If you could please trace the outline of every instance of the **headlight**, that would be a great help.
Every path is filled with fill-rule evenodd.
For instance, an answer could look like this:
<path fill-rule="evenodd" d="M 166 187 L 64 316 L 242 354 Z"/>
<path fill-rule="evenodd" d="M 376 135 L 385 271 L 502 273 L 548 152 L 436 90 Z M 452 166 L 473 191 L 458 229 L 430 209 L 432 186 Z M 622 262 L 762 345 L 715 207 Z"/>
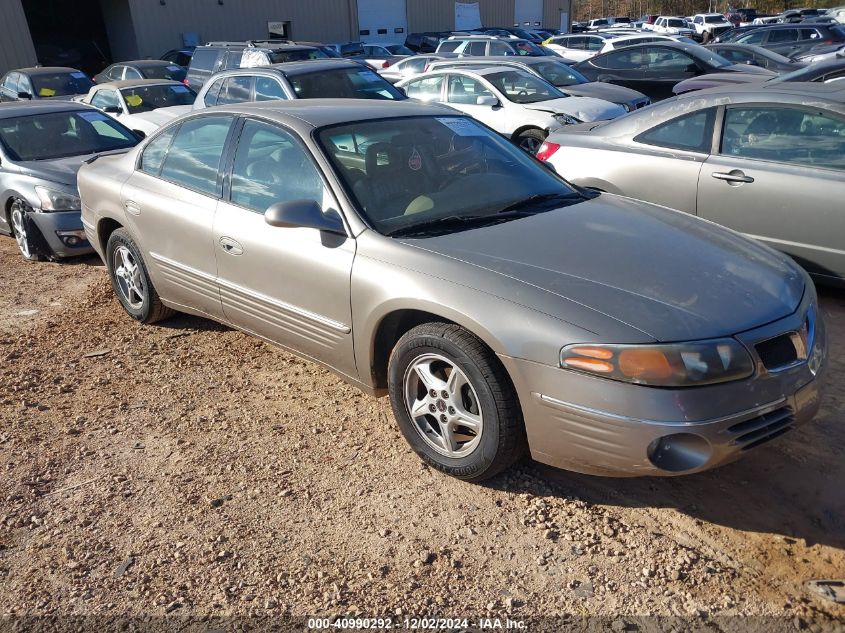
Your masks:
<path fill-rule="evenodd" d="M 60 191 L 52 190 L 42 186 L 36 186 L 35 191 L 41 201 L 41 211 L 64 211 L 79 210 L 81 207 L 81 202 L 79 197 L 75 195 Z"/>
<path fill-rule="evenodd" d="M 728 338 L 708 341 L 670 344 L 634 345 L 575 344 L 564 347 L 560 354 L 561 367 L 615 380 L 659 387 L 687 387 L 731 381 L 751 376 L 754 371 L 753 361 L 745 348 L 736 340 Z"/>
<path fill-rule="evenodd" d="M 553 118 L 560 123 L 567 125 L 576 124 L 581 122 L 578 119 L 568 114 L 559 113 L 553 115 Z"/>

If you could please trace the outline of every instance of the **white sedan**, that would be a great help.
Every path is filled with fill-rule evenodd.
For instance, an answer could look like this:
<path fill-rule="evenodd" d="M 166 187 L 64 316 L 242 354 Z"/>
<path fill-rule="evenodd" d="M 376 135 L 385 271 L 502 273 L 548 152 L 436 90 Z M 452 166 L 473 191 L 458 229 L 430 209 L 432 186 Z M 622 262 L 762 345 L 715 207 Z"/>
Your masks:
<path fill-rule="evenodd" d="M 149 134 L 179 115 L 190 111 L 196 95 L 192 90 L 180 82 L 157 79 L 137 79 L 116 81 L 99 84 L 92 87 L 87 95 L 78 100 L 94 106 L 118 120 L 131 129 Z"/>
<path fill-rule="evenodd" d="M 521 70 L 498 67 L 476 69 L 462 69 L 454 68 L 430 72 L 411 79 L 401 81 L 396 84 L 411 98 L 421 101 L 444 103 L 477 119 L 513 141 L 527 151 L 535 153 L 545 139 L 551 129 L 574 123 L 612 119 L 625 114 L 625 109 L 620 105 L 597 98 L 567 96 L 545 80 Z"/>

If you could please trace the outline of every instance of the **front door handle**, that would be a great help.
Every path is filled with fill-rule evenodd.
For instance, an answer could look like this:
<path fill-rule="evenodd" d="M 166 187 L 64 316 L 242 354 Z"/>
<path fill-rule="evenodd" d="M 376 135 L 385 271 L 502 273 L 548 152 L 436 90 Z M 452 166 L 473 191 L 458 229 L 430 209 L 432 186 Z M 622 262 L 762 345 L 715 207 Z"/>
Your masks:
<path fill-rule="evenodd" d="M 233 255 L 240 255 L 244 253 L 243 248 L 241 244 L 235 240 L 231 238 L 225 236 L 220 238 L 219 242 L 222 249 L 227 253 Z"/>
<path fill-rule="evenodd" d="M 139 215 L 141 212 L 141 207 L 135 202 L 131 200 L 126 200 L 124 204 L 125 210 L 129 213 L 133 215 Z"/>
<path fill-rule="evenodd" d="M 725 181 L 734 186 L 739 184 L 748 183 L 753 183 L 755 178 L 746 175 L 740 170 L 733 170 L 727 173 L 723 172 L 715 172 L 711 174 L 713 178 Z"/>

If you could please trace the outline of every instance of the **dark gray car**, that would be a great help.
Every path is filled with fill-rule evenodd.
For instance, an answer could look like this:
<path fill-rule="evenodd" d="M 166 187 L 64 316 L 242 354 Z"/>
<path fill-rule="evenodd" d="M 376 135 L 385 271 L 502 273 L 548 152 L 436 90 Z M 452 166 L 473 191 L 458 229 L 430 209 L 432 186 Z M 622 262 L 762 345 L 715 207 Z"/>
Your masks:
<path fill-rule="evenodd" d="M 813 275 L 838 284 L 845 283 L 845 212 L 845 83 L 818 84 L 814 83 L 768 82 L 762 85 L 750 85 L 694 92 L 600 126 L 567 126 L 548 138 L 538 156 L 549 161 L 562 176 L 575 183 L 664 205 L 711 220 L 751 236 L 791 255 Z"/>
<path fill-rule="evenodd" d="M 25 104 L 0 104 L 0 223 L 0 233 L 14 236 L 23 257 L 30 260 L 73 256 L 92 252 L 79 218 L 81 209 L 76 183 L 77 172 L 85 160 L 98 153 L 124 151 L 136 145 L 140 139 L 126 127 L 91 106 L 61 101 L 45 101 Z"/>
<path fill-rule="evenodd" d="M 0 79 L 0 102 L 27 101 L 47 99 L 68 99 L 86 94 L 94 84 L 84 72 L 73 68 L 61 67 L 36 67 L 13 70 L 9 72 Z"/>

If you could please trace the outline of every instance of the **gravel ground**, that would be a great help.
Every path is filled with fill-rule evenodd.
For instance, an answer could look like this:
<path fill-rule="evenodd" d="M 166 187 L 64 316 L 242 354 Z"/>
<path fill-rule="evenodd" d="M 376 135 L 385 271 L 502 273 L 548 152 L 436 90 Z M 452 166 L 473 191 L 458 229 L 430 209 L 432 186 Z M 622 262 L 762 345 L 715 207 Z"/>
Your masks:
<path fill-rule="evenodd" d="M 717 631 L 753 621 L 733 616 L 765 616 L 763 630 L 843 630 L 845 607 L 815 597 L 804 585 L 809 579 L 845 577 L 845 353 L 845 291 L 823 291 L 822 306 L 832 339 L 830 374 L 822 411 L 815 423 L 750 453 L 745 461 L 687 478 L 619 480 L 582 476 L 525 462 L 484 486 L 462 483 L 429 470 L 411 453 L 394 424 L 387 401 L 367 397 L 315 365 L 213 322 L 181 316 L 154 326 L 138 326 L 121 312 L 99 260 L 36 264 L 21 261 L 10 238 L 0 242 L 0 618 L 0 630 L 33 616 L 111 616 L 188 618 L 325 615 L 495 617 L 527 621 L 549 616 L 607 616 L 605 630 L 647 630 L 646 615 L 695 618 Z"/>

